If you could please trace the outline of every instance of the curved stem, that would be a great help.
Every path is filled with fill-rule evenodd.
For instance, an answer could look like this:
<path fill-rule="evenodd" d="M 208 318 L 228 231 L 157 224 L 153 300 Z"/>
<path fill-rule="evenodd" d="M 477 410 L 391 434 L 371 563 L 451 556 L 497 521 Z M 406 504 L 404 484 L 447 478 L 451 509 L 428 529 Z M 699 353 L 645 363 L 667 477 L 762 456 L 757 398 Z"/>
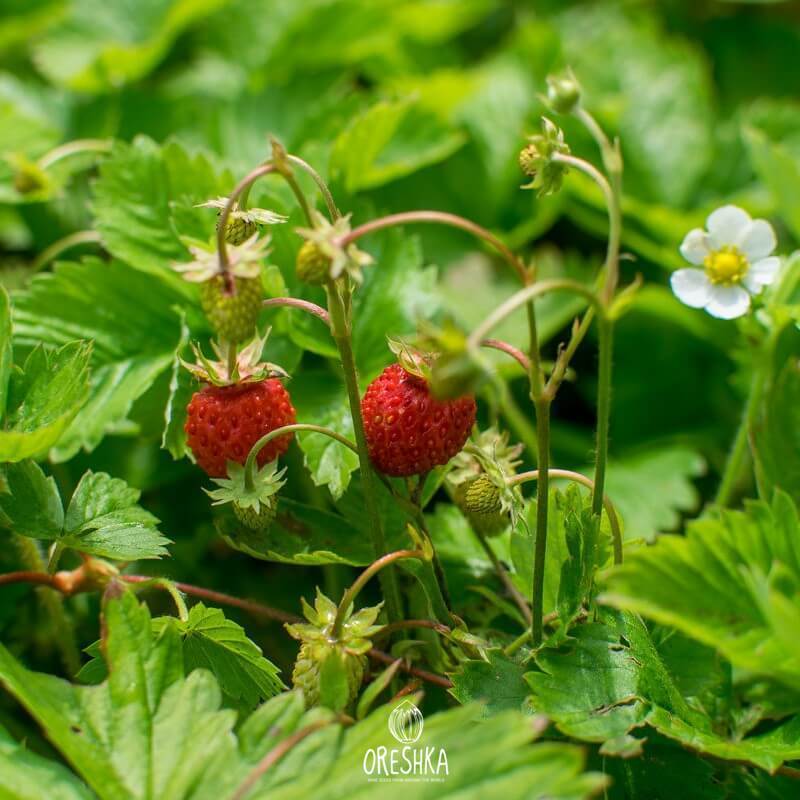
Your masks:
<path fill-rule="evenodd" d="M 603 504 L 608 517 L 613 539 L 614 564 L 622 563 L 623 557 L 621 528 L 616 510 L 609 497 L 604 497 Z M 567 479 L 581 484 L 594 492 L 595 484 L 590 478 L 580 473 L 569 470 L 550 468 L 548 477 Z M 507 480 L 508 485 L 514 485 L 539 479 L 539 470 L 533 470 L 513 476 Z"/>
<path fill-rule="evenodd" d="M 315 182 L 323 197 L 331 218 L 334 222 L 342 216 L 336 205 L 332 193 L 324 180 L 321 176 L 313 167 L 300 157 L 289 154 L 285 156 L 287 161 L 299 167 L 309 174 Z"/>
<path fill-rule="evenodd" d="M 31 267 L 33 272 L 38 272 L 58 256 L 62 253 L 71 248 L 82 244 L 91 243 L 101 243 L 101 237 L 98 232 L 91 230 L 86 230 L 73 233 L 54 242 L 39 254 L 33 262 Z"/>
<path fill-rule="evenodd" d="M 314 303 L 297 298 L 289 297 L 278 297 L 264 300 L 262 304 L 263 308 L 278 307 L 290 307 L 300 309 L 320 319 L 330 328 L 330 317 L 327 311 Z"/>
<path fill-rule="evenodd" d="M 55 580 L 55 576 L 47 573 L 36 570 L 21 570 L 8 573 L 0 574 L 0 586 L 21 583 L 28 583 L 38 585 L 54 587 Z"/>
<path fill-rule="evenodd" d="M 516 360 L 527 374 L 531 368 L 531 360 L 520 350 L 509 343 L 501 340 L 493 339 L 486 339 L 481 342 L 481 346 L 486 348 L 495 349 L 505 353 Z"/>
<path fill-rule="evenodd" d="M 259 178 L 276 171 L 275 165 L 267 163 L 257 167 L 240 180 L 228 197 L 225 205 L 220 213 L 217 225 L 217 246 L 220 268 L 229 291 L 233 286 L 233 281 L 230 275 L 230 265 L 227 252 L 227 244 L 225 235 L 227 230 L 227 225 L 230 214 L 236 204 L 237 198 Z"/>
<path fill-rule="evenodd" d="M 439 211 L 429 210 L 420 210 L 393 214 L 370 221 L 354 229 L 340 239 L 338 245 L 345 246 L 353 242 L 365 235 L 389 227 L 411 223 L 429 223 L 449 225 L 466 231 L 485 241 L 497 251 L 512 268 L 523 283 L 528 284 L 528 271 L 522 260 L 515 255 L 511 249 L 492 233 L 478 224 L 457 215 Z"/>
<path fill-rule="evenodd" d="M 590 288 L 576 281 L 565 279 L 554 279 L 534 283 L 518 291 L 491 313 L 469 336 L 468 345 L 476 348 L 480 342 L 487 337 L 490 331 L 518 308 L 532 300 L 547 293 L 557 291 L 565 291 L 577 294 L 585 298 L 598 310 L 602 310 L 600 300 Z"/>
<path fill-rule="evenodd" d="M 337 284 L 331 282 L 327 287 L 327 293 L 332 333 L 339 352 L 356 442 L 366 512 L 375 557 L 379 558 L 386 553 L 386 545 L 379 505 L 374 470 L 370 459 L 361 407 L 361 400 L 357 369 L 351 341 L 350 300 L 350 289 L 343 283 L 344 298 Z M 392 567 L 381 574 L 381 585 L 390 623 L 402 618 L 402 602 L 397 577 Z"/>
<path fill-rule="evenodd" d="M 335 640 L 339 637 L 344 619 L 350 607 L 361 590 L 372 577 L 385 567 L 399 560 L 413 558 L 425 561 L 425 554 L 419 550 L 398 550 L 382 556 L 375 561 L 364 570 L 342 596 L 333 625 L 331 635 Z"/>
<path fill-rule="evenodd" d="M 244 467 L 246 487 L 252 490 L 258 454 L 268 443 L 278 437 L 298 431 L 307 431 L 321 433 L 333 439 L 357 453 L 358 449 L 354 443 L 341 434 L 328 428 L 318 425 L 302 423 L 295 423 L 277 428 L 269 432 L 256 441 L 248 454 Z"/>
<path fill-rule="evenodd" d="M 291 189 L 296 199 L 298 204 L 310 227 L 315 227 L 315 221 L 309 204 L 304 192 L 295 178 L 291 171 L 288 169 L 285 171 L 279 169 L 279 174 L 283 177 Z"/>
<path fill-rule="evenodd" d="M 313 722 L 289 735 L 269 751 L 250 772 L 231 797 L 230 800 L 244 800 L 267 771 L 294 747 L 310 735 L 332 723 L 332 719 L 324 719 Z"/>
<path fill-rule="evenodd" d="M 446 689 L 452 688 L 453 684 L 449 679 L 426 670 L 415 667 L 403 661 L 401 665 L 400 669 L 408 674 L 426 681 Z M 373 648 L 368 652 L 368 656 L 373 659 L 389 665 L 393 664 L 398 659 L 384 652 Z"/>
<path fill-rule="evenodd" d="M 79 139 L 58 146 L 53 149 L 38 159 L 37 164 L 44 171 L 62 159 L 78 154 L 92 152 L 109 152 L 113 146 L 113 140 L 91 139 Z"/>
<path fill-rule="evenodd" d="M 141 589 L 154 588 L 159 588 L 169 593 L 175 605 L 180 620 L 184 622 L 188 620 L 188 610 L 185 602 L 181 594 L 179 585 L 165 578 L 158 577 L 135 582 Z"/>

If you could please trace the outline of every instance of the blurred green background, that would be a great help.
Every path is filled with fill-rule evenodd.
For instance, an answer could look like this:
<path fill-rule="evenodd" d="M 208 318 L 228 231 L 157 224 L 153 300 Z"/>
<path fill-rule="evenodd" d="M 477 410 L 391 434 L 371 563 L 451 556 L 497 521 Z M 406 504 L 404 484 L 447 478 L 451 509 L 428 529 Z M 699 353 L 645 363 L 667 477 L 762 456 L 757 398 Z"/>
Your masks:
<path fill-rule="evenodd" d="M 25 287 L 38 253 L 69 233 L 99 224 L 106 250 L 148 274 L 153 240 L 120 242 L 120 230 L 131 224 L 130 239 L 148 226 L 132 211 L 131 196 L 141 193 L 139 206 L 169 217 L 181 177 L 170 173 L 165 153 L 143 138 L 98 185 L 98 171 L 73 158 L 61 168 L 47 197 L 24 197 L 13 188 L 13 158 L 35 159 L 62 142 L 82 137 L 134 140 L 138 136 L 207 153 L 217 166 L 229 168 L 229 184 L 269 154 L 269 136 L 316 165 L 357 223 L 372 214 L 428 207 L 470 216 L 540 264 L 540 274 L 570 274 L 586 280 L 602 262 L 606 217 L 601 195 L 579 175 L 569 175 L 562 191 L 553 198 L 519 190 L 518 151 L 545 111 L 539 98 L 546 74 L 571 64 L 584 89 L 585 104 L 609 131 L 621 137 L 625 166 L 624 280 L 646 280 L 632 310 L 618 328 L 609 489 L 632 531 L 674 530 L 711 493 L 738 417 L 747 376 L 747 353 L 732 352 L 736 328 L 678 304 L 667 288 L 669 271 L 681 265 L 678 244 L 690 228 L 702 225 L 705 215 L 725 201 L 776 224 L 782 252 L 788 255 L 800 237 L 800 9 L 796 2 L 501 2 L 497 0 L 0 0 L 0 277 L 9 288 Z M 90 456 L 80 454 L 53 469 L 62 485 L 73 483 L 86 465 L 106 469 L 145 489 L 145 500 L 176 541 L 172 572 L 220 583 L 217 559 L 233 559 L 243 595 L 263 574 L 245 559 L 214 543 L 198 471 L 159 449 L 167 375 L 143 390 L 129 419 L 125 412 Z M 413 286 L 390 287 L 408 308 L 425 308 L 426 297 L 469 328 L 516 288 L 511 276 L 473 241 L 448 229 L 415 229 L 425 262 L 439 267 L 438 289 L 430 273 L 415 264 Z M 554 408 L 554 463 L 565 468 L 592 460 L 595 355 L 590 341 L 575 360 L 576 381 L 566 385 Z M 550 355 L 578 309 L 562 300 L 542 303 L 542 332 Z M 292 369 L 313 369 L 325 354 L 293 331 Z M 585 157 L 598 158 L 585 133 L 569 120 L 559 120 L 574 151 Z M 364 347 L 374 372 L 387 358 L 378 318 Z M 296 572 L 272 569 L 269 593 L 297 597 Z M 525 405 L 523 380 L 515 367 L 500 360 L 518 405 Z M 515 318 L 500 333 L 515 344 L 524 344 L 524 326 Z M 200 169 L 185 163 L 184 183 L 191 184 Z M 280 266 L 291 289 L 290 261 Z M 302 475 L 298 453 L 289 467 Z"/>

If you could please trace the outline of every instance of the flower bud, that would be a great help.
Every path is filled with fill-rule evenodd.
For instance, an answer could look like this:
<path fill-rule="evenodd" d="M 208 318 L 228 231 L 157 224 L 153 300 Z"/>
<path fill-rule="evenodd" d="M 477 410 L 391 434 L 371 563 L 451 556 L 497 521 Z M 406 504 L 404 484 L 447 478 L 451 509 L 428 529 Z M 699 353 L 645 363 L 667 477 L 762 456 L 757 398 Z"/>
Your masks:
<path fill-rule="evenodd" d="M 561 188 L 563 177 L 567 170 L 566 166 L 553 157 L 559 154 L 569 154 L 570 148 L 564 140 L 563 131 L 550 120 L 542 117 L 542 132 L 529 137 L 529 144 L 520 152 L 519 161 L 522 172 L 533 180 L 521 188 L 538 189 L 537 196 L 543 196 L 555 193 Z"/>
<path fill-rule="evenodd" d="M 564 72 L 547 76 L 546 80 L 548 88 L 547 93 L 547 103 L 555 112 L 564 114 L 569 113 L 577 106 L 580 100 L 581 91 L 580 86 L 571 70 L 567 68 Z"/>

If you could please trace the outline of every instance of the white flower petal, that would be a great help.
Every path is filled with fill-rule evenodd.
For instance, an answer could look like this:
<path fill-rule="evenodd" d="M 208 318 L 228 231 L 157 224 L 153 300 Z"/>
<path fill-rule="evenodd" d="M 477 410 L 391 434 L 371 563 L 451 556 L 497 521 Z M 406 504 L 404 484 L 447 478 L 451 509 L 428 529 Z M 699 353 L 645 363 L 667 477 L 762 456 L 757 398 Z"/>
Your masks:
<path fill-rule="evenodd" d="M 743 280 L 744 285 L 754 294 L 757 294 L 763 287 L 772 284 L 777 277 L 781 266 L 781 261 L 779 257 L 774 256 L 766 258 L 760 260 L 751 265 Z"/>
<path fill-rule="evenodd" d="M 773 252 L 777 244 L 774 229 L 766 220 L 759 219 L 752 221 L 748 227 L 744 230 L 738 243 L 741 250 L 751 262 L 767 257 Z"/>
<path fill-rule="evenodd" d="M 703 308 L 709 302 L 712 285 L 704 271 L 699 269 L 685 268 L 673 272 L 670 281 L 673 292 L 682 303 L 694 308 Z"/>
<path fill-rule="evenodd" d="M 742 234 L 751 223 L 751 219 L 748 213 L 739 207 L 731 205 L 727 205 L 715 210 L 709 215 L 706 224 L 709 233 L 711 248 L 717 249 L 726 245 L 734 245 L 738 243 Z"/>
<path fill-rule="evenodd" d="M 750 296 L 746 290 L 739 286 L 732 286 L 712 285 L 709 301 L 704 308 L 712 316 L 722 319 L 731 319 L 741 316 L 747 312 L 750 306 Z"/>
<path fill-rule="evenodd" d="M 695 265 L 702 265 L 704 259 L 710 251 L 707 233 L 698 227 L 690 231 L 685 237 L 680 247 L 680 251 L 683 257 L 689 262 Z"/>

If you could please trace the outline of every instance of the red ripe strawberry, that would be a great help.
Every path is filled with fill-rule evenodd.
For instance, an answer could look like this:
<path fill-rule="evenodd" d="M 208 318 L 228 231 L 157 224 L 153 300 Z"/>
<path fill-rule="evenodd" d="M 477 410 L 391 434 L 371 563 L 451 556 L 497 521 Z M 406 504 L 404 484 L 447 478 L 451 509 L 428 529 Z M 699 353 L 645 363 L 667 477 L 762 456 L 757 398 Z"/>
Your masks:
<path fill-rule="evenodd" d="M 397 363 L 385 369 L 369 386 L 362 401 L 362 410 L 370 457 L 378 470 L 389 476 L 401 477 L 423 474 L 436 466 L 445 464 L 463 448 L 476 418 L 476 404 L 473 396 L 464 396 L 453 400 L 438 401 L 432 397 L 426 380 L 410 373 Z"/>
<path fill-rule="evenodd" d="M 199 466 L 211 477 L 225 477 L 227 473 L 226 461 L 232 461 L 243 465 L 251 448 L 262 436 L 280 427 L 295 423 L 296 415 L 288 393 L 279 380 L 275 378 L 256 382 L 225 386 L 208 386 L 194 394 L 188 406 L 185 428 L 188 443 Z M 270 442 L 260 450 L 257 461 L 260 467 L 286 452 L 293 434 L 289 433 Z"/>

